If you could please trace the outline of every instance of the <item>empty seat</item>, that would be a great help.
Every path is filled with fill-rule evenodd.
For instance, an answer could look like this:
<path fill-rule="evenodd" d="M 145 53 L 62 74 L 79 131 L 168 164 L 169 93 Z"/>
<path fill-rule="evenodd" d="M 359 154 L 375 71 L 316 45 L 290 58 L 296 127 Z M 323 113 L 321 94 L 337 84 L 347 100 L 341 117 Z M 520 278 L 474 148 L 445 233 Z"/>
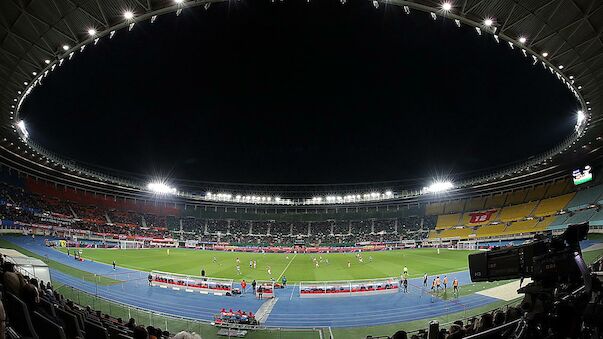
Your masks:
<path fill-rule="evenodd" d="M 59 325 L 37 312 L 34 312 L 33 319 L 37 333 L 43 334 L 43 338 L 52 339 L 66 339 L 66 337 L 63 328 Z"/>
<path fill-rule="evenodd" d="M 79 321 L 76 315 L 74 314 L 59 308 L 57 308 L 56 311 L 57 315 L 63 322 L 65 326 L 64 330 L 66 335 L 68 339 L 70 339 L 78 337 L 82 338 L 84 337 L 81 329 Z"/>
<path fill-rule="evenodd" d="M 86 319 L 85 321 L 84 319 L 86 335 L 85 336 L 86 339 L 109 339 L 109 336 L 107 330 L 102 326 Z"/>
<path fill-rule="evenodd" d="M 30 338 L 37 339 L 38 335 L 34 329 L 28 310 L 27 305 L 17 297 L 10 293 L 6 293 L 7 296 L 6 301 L 6 308 L 9 320 L 10 325 L 18 334 L 24 338 Z"/>

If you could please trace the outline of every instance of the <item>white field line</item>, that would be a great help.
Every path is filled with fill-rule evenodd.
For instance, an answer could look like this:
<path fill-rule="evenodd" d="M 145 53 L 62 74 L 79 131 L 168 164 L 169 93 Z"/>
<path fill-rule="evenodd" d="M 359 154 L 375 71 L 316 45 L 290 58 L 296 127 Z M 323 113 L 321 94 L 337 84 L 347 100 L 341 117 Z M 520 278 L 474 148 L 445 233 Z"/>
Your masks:
<path fill-rule="evenodd" d="M 289 262 L 283 271 L 276 280 L 277 282 L 280 281 L 281 278 L 289 267 L 297 255 L 297 253 L 296 252 Z"/>

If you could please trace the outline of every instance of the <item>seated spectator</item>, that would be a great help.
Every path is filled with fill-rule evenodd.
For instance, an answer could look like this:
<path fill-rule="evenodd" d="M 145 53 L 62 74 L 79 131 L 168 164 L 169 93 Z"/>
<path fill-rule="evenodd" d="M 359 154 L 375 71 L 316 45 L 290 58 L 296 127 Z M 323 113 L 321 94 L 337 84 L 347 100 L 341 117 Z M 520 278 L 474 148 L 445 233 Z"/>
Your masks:
<path fill-rule="evenodd" d="M 393 335 L 391 339 L 407 339 L 407 333 L 405 331 L 401 330 L 399 331 L 398 331 Z"/>
<path fill-rule="evenodd" d="M 493 317 L 490 313 L 486 313 L 481 316 L 481 318 L 477 327 L 477 332 L 482 332 L 487 330 L 493 328 L 494 324 L 493 323 Z"/>
<path fill-rule="evenodd" d="M 497 327 L 503 325 L 505 322 L 505 314 L 501 311 L 499 310 L 495 312 L 494 317 L 494 327 Z"/>
<path fill-rule="evenodd" d="M 134 318 L 130 318 L 127 324 L 126 325 L 127 328 L 131 330 L 134 330 L 135 326 L 136 328 L 136 323 Z"/>
<path fill-rule="evenodd" d="M 149 338 L 147 330 L 142 326 L 135 326 L 133 332 L 133 336 L 132 334 L 133 339 L 147 339 Z"/>

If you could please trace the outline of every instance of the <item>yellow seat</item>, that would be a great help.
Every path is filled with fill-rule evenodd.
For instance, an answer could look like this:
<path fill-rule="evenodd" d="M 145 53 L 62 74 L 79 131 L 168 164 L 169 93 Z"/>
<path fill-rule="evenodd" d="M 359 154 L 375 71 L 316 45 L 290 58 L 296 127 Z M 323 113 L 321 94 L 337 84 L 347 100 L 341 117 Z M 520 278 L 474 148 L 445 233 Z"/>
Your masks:
<path fill-rule="evenodd" d="M 546 199 L 541 200 L 538 206 L 534 211 L 533 215 L 539 217 L 544 216 L 548 216 L 556 214 L 557 212 L 565 208 L 565 207 L 573 197 L 574 197 L 575 193 L 570 193 L 552 198 Z"/>
<path fill-rule="evenodd" d="M 455 214 L 447 214 L 439 215 L 437 221 L 436 225 L 436 229 L 446 229 L 455 226 L 459 225 L 459 222 L 461 214 L 457 213 Z"/>
<path fill-rule="evenodd" d="M 538 203 L 536 200 L 532 202 L 524 203 L 522 204 L 504 207 L 501 211 L 499 217 L 500 221 L 505 222 L 519 220 L 524 218 L 530 215 Z"/>

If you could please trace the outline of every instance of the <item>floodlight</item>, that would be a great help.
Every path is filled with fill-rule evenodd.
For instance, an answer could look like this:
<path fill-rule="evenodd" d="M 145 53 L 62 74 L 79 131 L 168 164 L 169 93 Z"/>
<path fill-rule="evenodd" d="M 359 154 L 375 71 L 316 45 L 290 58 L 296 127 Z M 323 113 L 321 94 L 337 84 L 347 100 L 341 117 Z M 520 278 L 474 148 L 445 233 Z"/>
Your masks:
<path fill-rule="evenodd" d="M 123 15 L 126 20 L 130 20 L 133 19 L 134 15 L 135 14 L 131 11 L 127 10 L 128 11 L 125 11 Z"/>
<path fill-rule="evenodd" d="M 69 50 L 70 46 L 68 45 L 63 45 L 62 47 L 64 51 L 65 51 Z"/>
<path fill-rule="evenodd" d="M 484 21 L 484 25 L 489 27 L 492 26 L 493 22 L 493 20 L 489 18 L 486 18 Z"/>
<path fill-rule="evenodd" d="M 579 110 L 576 114 L 577 125 L 581 125 L 584 121 L 586 117 L 583 111 L 581 110 Z"/>
<path fill-rule="evenodd" d="M 452 7 L 451 3 L 447 2 L 446 2 L 442 4 L 442 9 L 445 11 L 449 11 L 453 8 Z"/>
<path fill-rule="evenodd" d="M 181 4 L 185 1 L 183 0 L 175 0 L 173 1 L 177 4 Z"/>
<path fill-rule="evenodd" d="M 170 186 L 163 182 L 158 181 L 156 182 L 151 182 L 147 184 L 147 189 L 152 192 L 156 194 L 173 194 L 177 193 L 177 192 L 176 188 Z"/>
<path fill-rule="evenodd" d="M 429 186 L 424 188 L 425 191 L 431 193 L 439 193 L 447 191 L 455 187 L 451 181 L 435 181 Z"/>
<path fill-rule="evenodd" d="M 544 52 L 543 51 L 542 56 L 546 58 L 547 56 L 548 58 L 548 52 Z"/>
<path fill-rule="evenodd" d="M 87 31 L 90 36 L 95 36 L 97 32 L 94 28 L 89 28 L 91 29 L 87 29 L 89 30 Z"/>
<path fill-rule="evenodd" d="M 50 64 L 50 60 L 49 59 L 45 59 L 47 60 L 44 60 L 45 64 Z"/>
<path fill-rule="evenodd" d="M 393 192 L 388 190 L 388 191 L 385 192 L 385 194 L 388 198 L 389 197 L 393 196 Z"/>
<path fill-rule="evenodd" d="M 525 44 L 527 40 L 527 38 L 522 36 L 520 37 L 519 38 L 519 42 L 523 44 Z"/>
<path fill-rule="evenodd" d="M 29 134 L 26 128 L 25 122 L 22 120 L 21 120 L 16 123 L 18 124 L 16 124 L 20 131 L 24 139 L 27 139 L 29 136 Z"/>
<path fill-rule="evenodd" d="M 558 67 L 561 71 L 564 67 L 563 65 L 559 65 Z"/>

